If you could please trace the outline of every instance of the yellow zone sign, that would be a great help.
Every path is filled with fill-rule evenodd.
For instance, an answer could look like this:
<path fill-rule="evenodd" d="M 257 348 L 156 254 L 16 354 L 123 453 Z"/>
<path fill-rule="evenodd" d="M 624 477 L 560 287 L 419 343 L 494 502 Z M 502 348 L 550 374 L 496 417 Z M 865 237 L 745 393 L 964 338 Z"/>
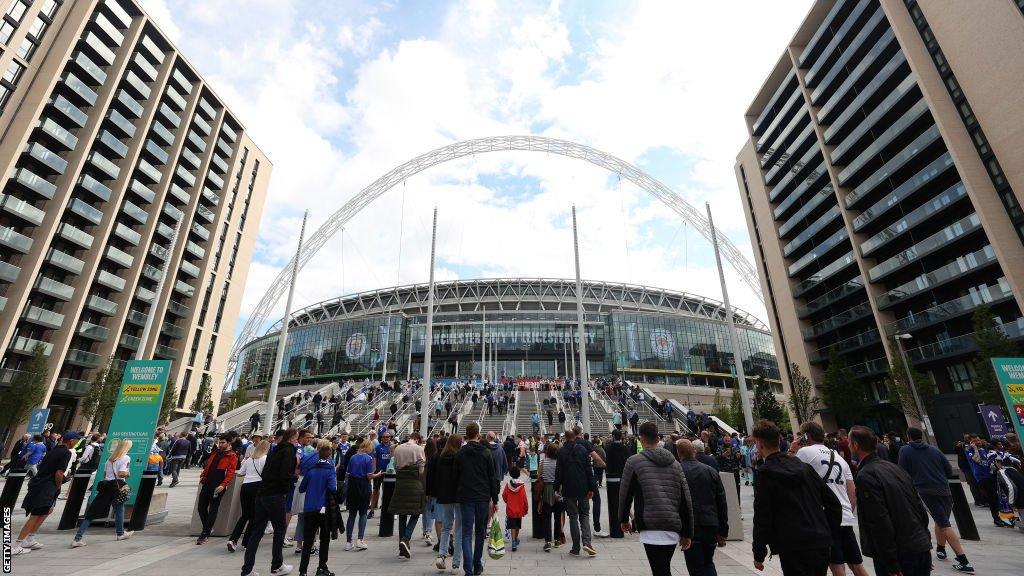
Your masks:
<path fill-rule="evenodd" d="M 159 394 L 161 386 L 158 384 L 125 384 L 123 390 L 123 395 L 155 395 Z"/>

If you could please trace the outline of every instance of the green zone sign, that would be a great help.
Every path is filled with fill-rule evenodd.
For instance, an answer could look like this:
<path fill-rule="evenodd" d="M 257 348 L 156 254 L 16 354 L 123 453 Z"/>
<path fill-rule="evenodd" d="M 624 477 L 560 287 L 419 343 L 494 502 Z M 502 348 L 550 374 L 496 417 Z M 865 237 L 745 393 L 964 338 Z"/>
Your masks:
<path fill-rule="evenodd" d="M 171 367 L 171 360 L 133 360 L 127 362 L 123 376 L 107 436 L 107 444 L 104 457 L 108 456 L 121 439 L 130 439 L 133 444 L 128 454 L 131 459 L 128 483 L 132 487 L 130 500 L 126 504 L 134 504 L 141 477 L 146 467 L 149 454 L 154 439 L 161 406 Z M 105 463 L 99 467 L 102 472 L 104 467 Z"/>
<path fill-rule="evenodd" d="M 1024 437 L 1024 358 L 991 358 L 1003 397 L 1018 438 Z"/>

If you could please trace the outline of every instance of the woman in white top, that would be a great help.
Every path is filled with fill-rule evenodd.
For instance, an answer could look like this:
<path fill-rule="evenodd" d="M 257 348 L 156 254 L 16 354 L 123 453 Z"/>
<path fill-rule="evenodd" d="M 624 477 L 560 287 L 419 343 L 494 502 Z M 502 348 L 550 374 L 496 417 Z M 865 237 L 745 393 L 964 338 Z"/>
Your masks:
<path fill-rule="evenodd" d="M 262 440 L 254 446 L 249 456 L 244 459 L 236 475 L 245 477 L 240 492 L 241 515 L 232 532 L 227 543 L 227 547 L 230 552 L 235 552 L 240 544 L 248 546 L 254 514 L 256 496 L 262 481 L 262 475 L 270 445 L 267 440 Z"/>
<path fill-rule="evenodd" d="M 73 541 L 70 547 L 75 548 L 86 545 L 82 538 L 90 525 L 90 521 L 106 517 L 112 505 L 114 511 L 115 525 L 117 540 L 127 540 L 134 532 L 124 530 L 124 503 L 116 501 L 115 497 L 120 488 L 130 475 L 129 469 L 131 460 L 128 454 L 132 446 L 132 441 L 128 439 L 122 439 L 113 449 L 103 466 L 104 475 L 103 481 L 98 487 L 96 497 L 88 507 L 85 514 L 80 523 Z"/>

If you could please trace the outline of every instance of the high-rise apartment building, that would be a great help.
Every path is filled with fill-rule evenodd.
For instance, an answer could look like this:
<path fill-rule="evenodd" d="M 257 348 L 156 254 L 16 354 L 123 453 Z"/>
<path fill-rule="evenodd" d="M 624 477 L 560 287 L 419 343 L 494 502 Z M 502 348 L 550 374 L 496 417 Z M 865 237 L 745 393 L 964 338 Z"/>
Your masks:
<path fill-rule="evenodd" d="M 1024 115 L 1024 9 L 1019 1 L 947 2 L 936 0 L 817 0 L 745 115 L 750 138 L 738 156 L 736 172 L 781 367 L 794 363 L 819 385 L 833 348 L 861 382 L 875 410 L 869 422 L 884 430 L 903 424 L 902 410 L 892 404 L 883 376 L 902 348 L 915 368 L 930 378 L 936 392 L 930 416 L 941 445 L 948 448 L 958 433 L 982 428 L 972 387 L 975 380 L 972 315 L 983 304 L 1012 339 L 1024 339 L 1024 210 Z M 830 411 L 842 420 L 842 406 Z"/>
<path fill-rule="evenodd" d="M 204 378 L 212 380 L 214 402 L 218 399 L 271 168 L 268 161 L 247 135 L 243 126 L 133 0 L 5 0 L 0 27 L 0 162 L 4 175 L 0 189 L 0 385 L 7 386 L 40 345 L 49 363 L 46 401 L 57 430 L 72 424 L 79 400 L 97 371 L 112 359 L 116 369 L 141 351 L 145 357 L 171 359 L 179 407 L 188 408 Z M 151 330 L 143 342 L 143 331 L 151 318 Z"/>

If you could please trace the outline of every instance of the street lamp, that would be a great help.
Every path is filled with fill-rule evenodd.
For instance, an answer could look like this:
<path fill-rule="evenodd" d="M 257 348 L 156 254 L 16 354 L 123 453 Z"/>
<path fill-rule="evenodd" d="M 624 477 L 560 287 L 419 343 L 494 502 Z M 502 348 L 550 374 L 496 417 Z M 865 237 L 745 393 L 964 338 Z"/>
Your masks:
<path fill-rule="evenodd" d="M 918 411 L 922 418 L 926 437 L 930 444 L 935 445 L 936 443 L 932 431 L 930 419 L 925 410 L 916 387 L 916 383 L 911 372 L 909 362 L 901 341 L 913 339 L 912 335 L 907 333 L 901 333 L 894 336 L 902 361 L 908 382 L 910 388 Z"/>

